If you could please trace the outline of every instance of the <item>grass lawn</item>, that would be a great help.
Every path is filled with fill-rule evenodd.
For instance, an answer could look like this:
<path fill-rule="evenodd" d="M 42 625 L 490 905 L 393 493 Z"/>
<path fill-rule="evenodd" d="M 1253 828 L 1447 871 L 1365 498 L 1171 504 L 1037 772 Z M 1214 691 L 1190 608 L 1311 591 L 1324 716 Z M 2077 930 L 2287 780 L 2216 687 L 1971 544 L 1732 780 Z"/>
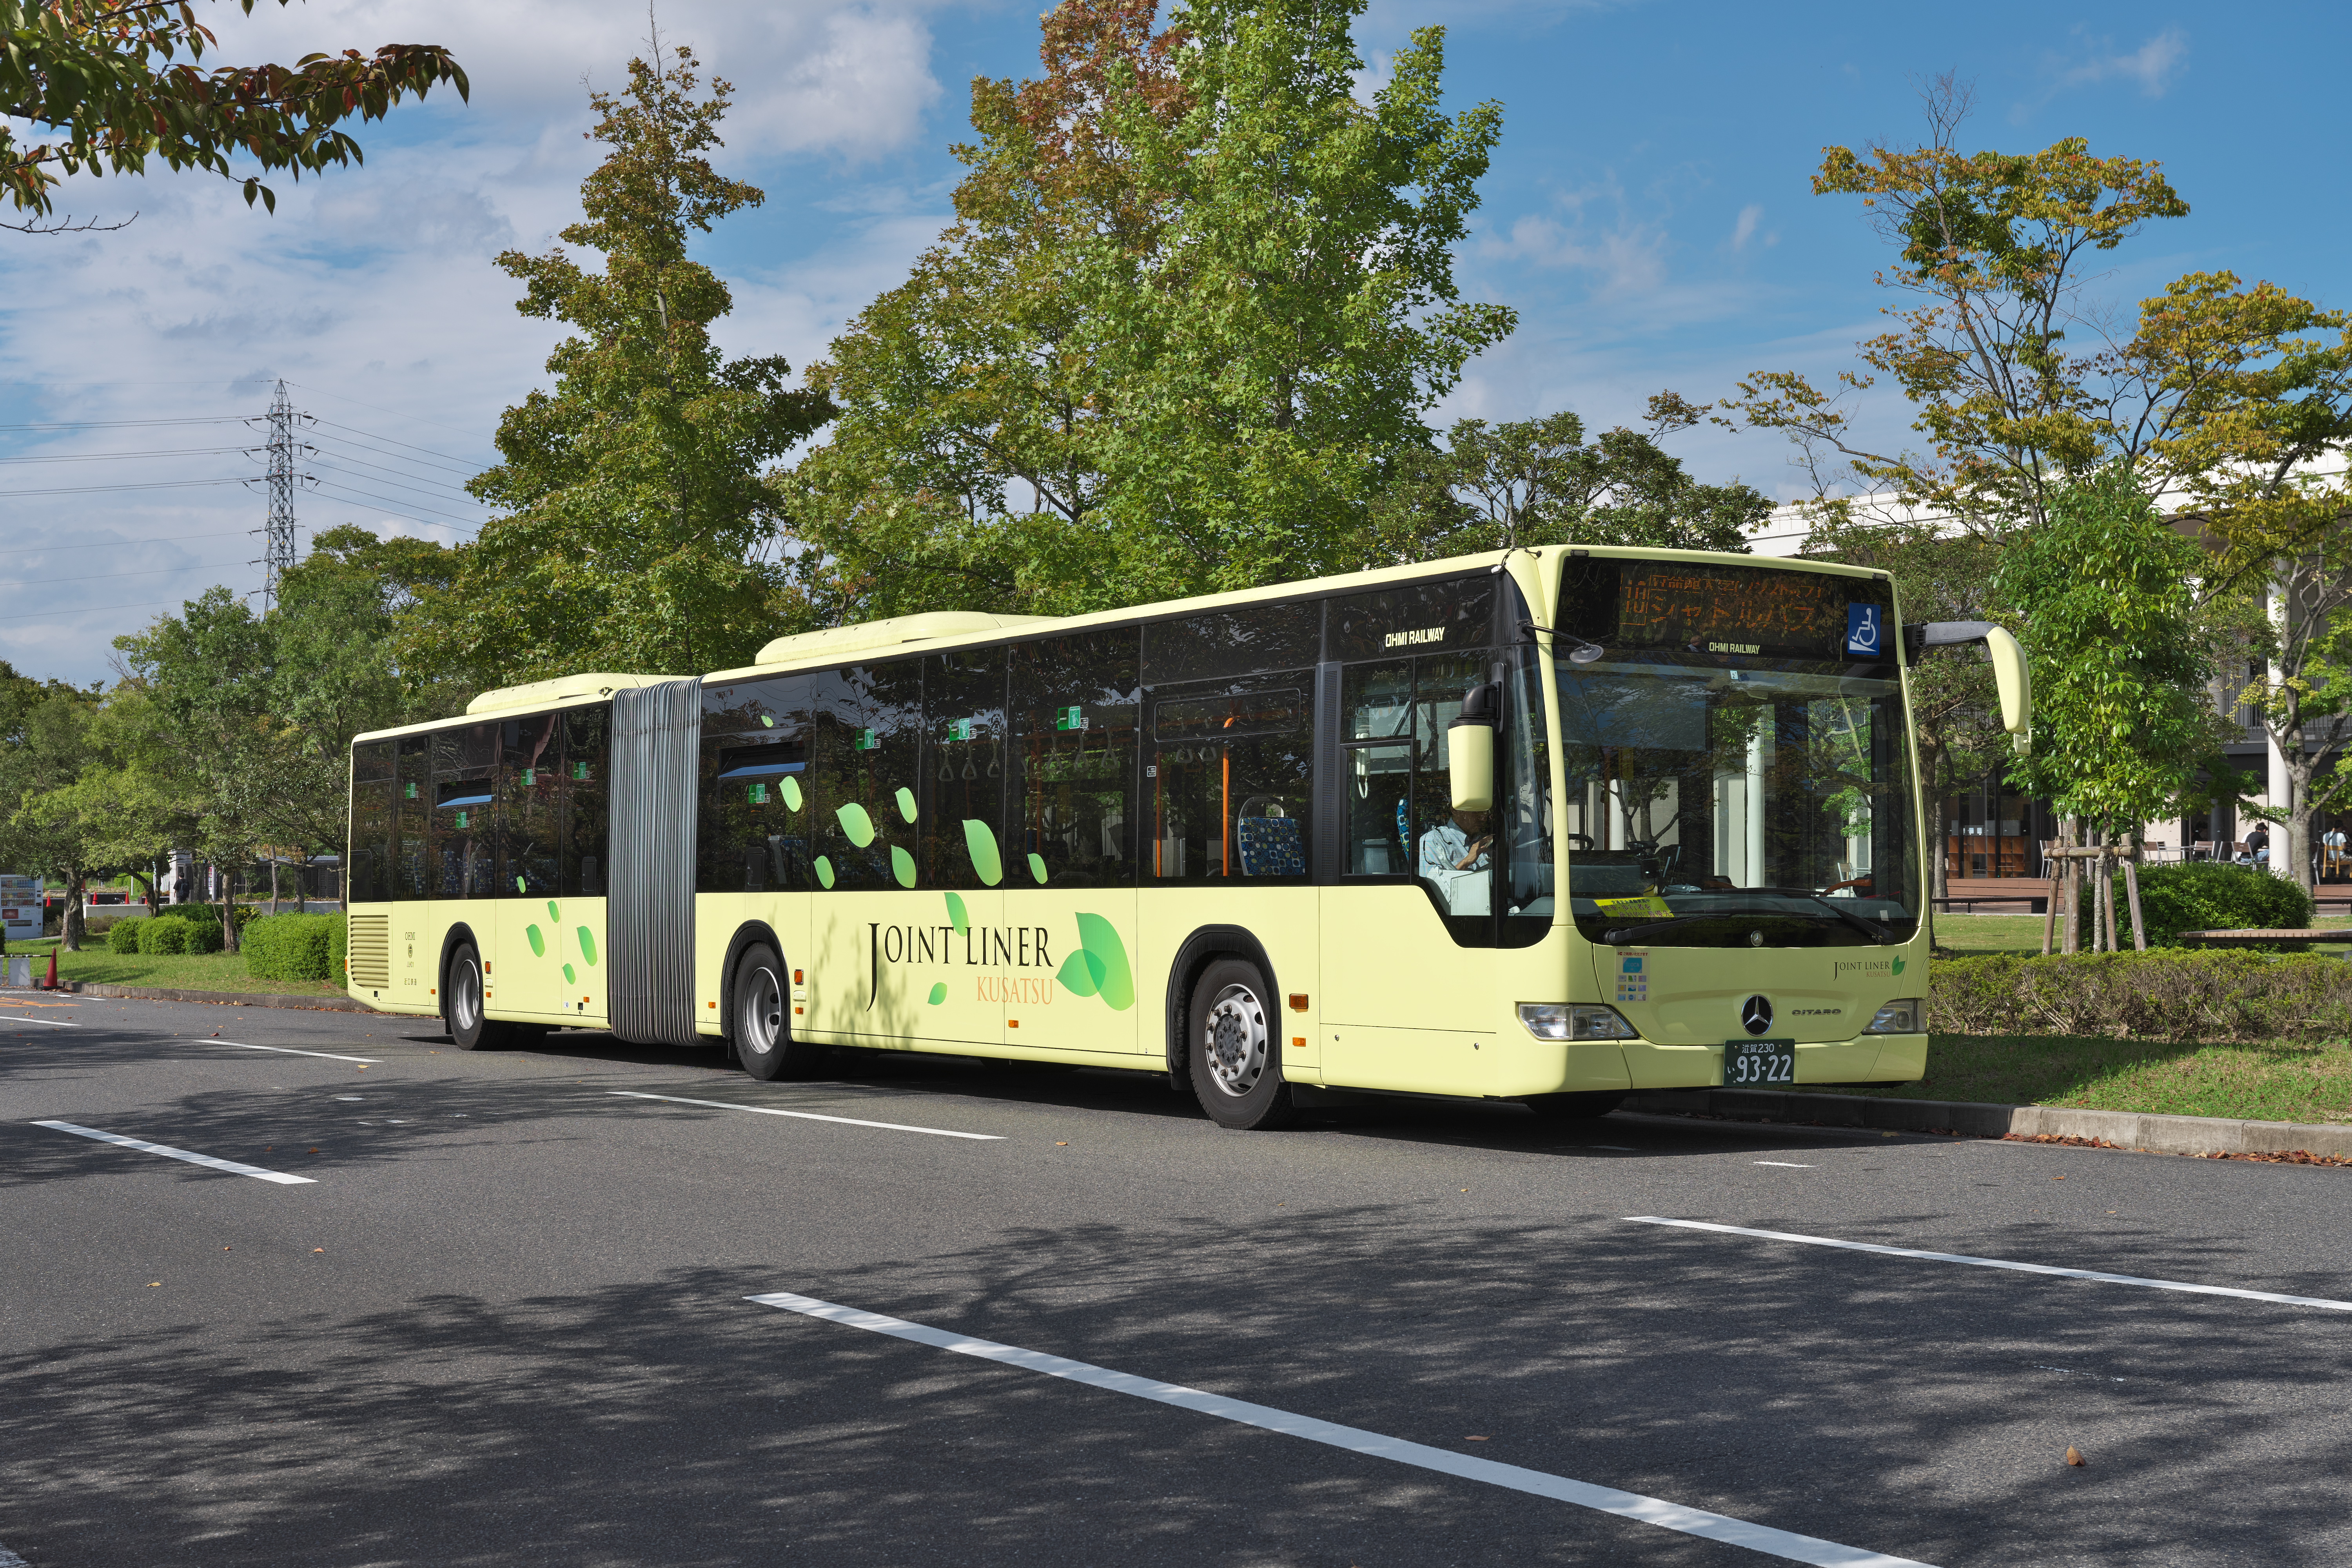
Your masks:
<path fill-rule="evenodd" d="M 2046 918 L 2042 915 L 1943 913 L 1934 915 L 1935 936 L 1940 952 L 1962 957 L 2008 953 L 2039 953 Z M 2347 942 L 2344 946 L 2322 943 L 2309 951 L 2342 957 L 2352 949 L 2352 916 L 2321 916 L 2315 923 L 2320 929 L 2346 929 Z"/>
<path fill-rule="evenodd" d="M 59 979 L 68 982 L 220 992 L 343 995 L 342 987 L 329 982 L 265 980 L 248 974 L 243 954 L 113 954 L 100 942 L 79 952 L 58 953 Z M 11 941 L 10 954 L 33 953 L 37 978 L 45 972 L 49 952 L 58 945 L 55 938 L 38 942 Z"/>
<path fill-rule="evenodd" d="M 1927 1079 L 1917 1084 L 1828 1090 L 1911 1099 L 2003 1103 L 2316 1123 L 2352 1121 L 2352 1042 L 2197 1045 L 2092 1037 L 1937 1035 L 1931 1037 Z"/>

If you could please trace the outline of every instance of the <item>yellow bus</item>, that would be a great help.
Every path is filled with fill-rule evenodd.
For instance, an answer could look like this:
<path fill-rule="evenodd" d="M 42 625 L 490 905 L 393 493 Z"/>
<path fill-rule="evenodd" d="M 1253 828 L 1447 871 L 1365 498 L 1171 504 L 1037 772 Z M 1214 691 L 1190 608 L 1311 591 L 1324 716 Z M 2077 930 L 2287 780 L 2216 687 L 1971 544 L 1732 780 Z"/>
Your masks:
<path fill-rule="evenodd" d="M 2004 632 L 1972 622 L 1904 629 L 1885 575 L 1830 563 L 1565 545 L 1470 557 L 1064 619 L 941 612 L 776 638 L 751 667 L 691 677 L 593 673 L 486 693 L 461 718 L 360 736 L 352 743 L 349 992 L 378 1009 L 440 1018 L 467 1049 L 562 1026 L 604 1027 L 633 1042 L 721 1047 L 761 1079 L 809 1075 L 839 1047 L 957 1054 L 1164 1072 L 1224 1126 L 1269 1128 L 1331 1089 L 1522 1101 L 1550 1114 L 1598 1115 L 1634 1089 L 1912 1081 L 1926 1065 L 1927 886 L 1905 668 L 1928 642 L 1989 640 L 2010 728 L 2022 739 L 2027 710 L 2021 656 Z"/>

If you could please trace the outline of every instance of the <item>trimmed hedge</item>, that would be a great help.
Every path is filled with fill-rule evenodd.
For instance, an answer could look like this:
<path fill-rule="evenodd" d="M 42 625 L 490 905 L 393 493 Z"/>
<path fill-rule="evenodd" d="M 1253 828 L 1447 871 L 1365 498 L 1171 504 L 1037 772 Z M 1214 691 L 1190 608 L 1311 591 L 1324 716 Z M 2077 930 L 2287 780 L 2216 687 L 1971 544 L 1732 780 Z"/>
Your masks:
<path fill-rule="evenodd" d="M 180 954 L 190 952 L 190 934 L 195 929 L 192 922 L 178 917 L 153 917 L 126 922 L 133 931 L 132 942 L 136 952 L 143 955 Z M 110 931 L 110 948 L 113 934 Z"/>
<path fill-rule="evenodd" d="M 329 917 L 332 922 L 330 934 L 328 960 L 329 971 L 327 977 L 337 984 L 348 986 L 348 919 L 345 915 L 339 914 Z"/>
<path fill-rule="evenodd" d="M 2273 955 L 2240 950 L 2164 949 L 2150 952 L 2025 957 L 2005 955 L 1937 961 L 1931 968 L 1929 1027 L 1951 1034 L 2096 1037 L 2186 1042 L 2305 1041 L 2352 1037 L 2352 963 L 2313 955 Z"/>
<path fill-rule="evenodd" d="M 143 921 L 118 920 L 110 922 L 105 936 L 106 945 L 109 952 L 115 954 L 136 954 L 139 951 L 138 931 Z"/>
<path fill-rule="evenodd" d="M 2177 946 L 2182 931 L 2224 929 L 2305 929 L 2315 916 L 2313 898 L 2297 884 L 2262 868 L 2218 862 L 2189 862 L 2141 868 L 2139 872 L 2140 896 L 2151 946 Z M 2129 902 L 2119 873 L 2114 879 L 2119 941 L 2130 942 Z"/>
<path fill-rule="evenodd" d="M 248 973 L 257 978 L 278 980 L 322 980 L 331 978 L 331 950 L 344 917 L 326 914 L 282 914 L 260 918 L 242 926 L 239 937 Z"/>

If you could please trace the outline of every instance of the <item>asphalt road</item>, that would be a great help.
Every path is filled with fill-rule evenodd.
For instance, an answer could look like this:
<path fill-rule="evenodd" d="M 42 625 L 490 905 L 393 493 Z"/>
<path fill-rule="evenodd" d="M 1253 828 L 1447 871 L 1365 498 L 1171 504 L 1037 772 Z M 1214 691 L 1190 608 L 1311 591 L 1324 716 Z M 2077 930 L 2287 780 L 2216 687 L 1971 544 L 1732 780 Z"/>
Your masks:
<path fill-rule="evenodd" d="M 2294 1565 L 2352 1563 L 2351 1437 L 2342 1380 L 2352 1311 L 1969 1266 L 1632 1221 L 1648 1215 L 2327 1300 L 2352 1300 L 2352 1172 L 1617 1116 L 1563 1128 L 1515 1108 L 1395 1101 L 1276 1134 L 1220 1131 L 1160 1079 L 911 1058 L 849 1062 L 837 1080 L 762 1086 L 700 1054 L 562 1033 L 539 1049 L 467 1055 L 414 1021 L 333 1014 L 19 996 L 0 1012 L 0 1549 L 40 1568 L 188 1564 L 1431 1564 L 1851 1563 Z M 978 1356 L 887 1331 L 890 1319 L 1129 1375 L 1111 1379 L 982 1346 Z M 268 1181 L 36 1124 L 47 1120 L 310 1180 Z M 780 1293 L 881 1316 L 844 1320 L 748 1300 Z M 1623 1517 L 1562 1480 L 1635 1494 Z"/>

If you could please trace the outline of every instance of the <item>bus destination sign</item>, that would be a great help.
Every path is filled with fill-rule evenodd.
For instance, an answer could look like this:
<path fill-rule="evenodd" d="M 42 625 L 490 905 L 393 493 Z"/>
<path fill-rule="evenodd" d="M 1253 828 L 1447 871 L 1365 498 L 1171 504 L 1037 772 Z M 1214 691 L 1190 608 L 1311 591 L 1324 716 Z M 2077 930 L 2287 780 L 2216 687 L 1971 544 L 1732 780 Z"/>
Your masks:
<path fill-rule="evenodd" d="M 1851 608 L 1863 584 L 1841 577 L 1798 571 L 1701 566 L 1677 562 L 1621 562 L 1614 642 L 1625 647 L 1675 648 L 1689 652 L 1739 655 L 1779 654 L 1820 658 L 1847 653 L 1853 643 Z"/>

